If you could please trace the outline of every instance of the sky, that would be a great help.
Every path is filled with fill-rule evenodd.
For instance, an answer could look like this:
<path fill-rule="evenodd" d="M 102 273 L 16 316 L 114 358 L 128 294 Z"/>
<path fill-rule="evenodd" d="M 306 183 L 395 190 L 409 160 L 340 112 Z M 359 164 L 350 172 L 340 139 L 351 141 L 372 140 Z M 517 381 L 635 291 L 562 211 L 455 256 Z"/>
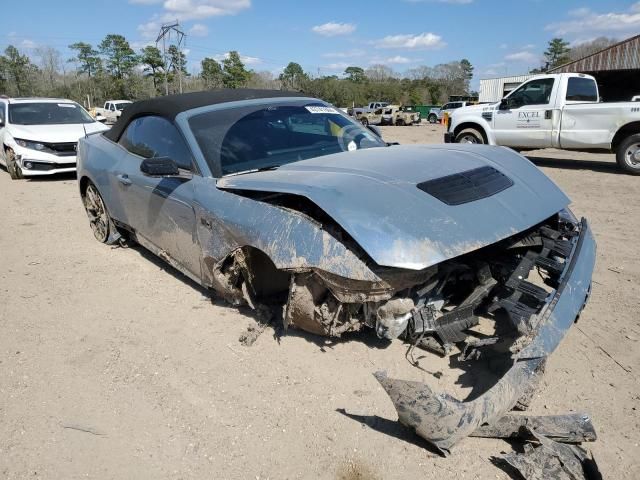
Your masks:
<path fill-rule="evenodd" d="M 178 21 L 186 35 L 186 47 L 189 71 L 197 74 L 202 57 L 211 57 L 220 60 L 229 50 L 237 50 L 249 68 L 278 74 L 290 61 L 296 62 L 313 75 L 341 74 L 348 65 L 366 67 L 380 62 L 401 73 L 421 65 L 429 66 L 467 58 L 475 67 L 473 86 L 477 86 L 480 78 L 521 74 L 541 65 L 542 53 L 551 37 L 561 37 L 574 44 L 604 36 L 623 39 L 640 33 L 640 0 L 310 0 L 20 0 L 4 11 L 4 28 L 0 34 L 0 49 L 12 44 L 37 61 L 36 48 L 41 45 L 57 48 L 65 59 L 70 57 L 69 44 L 82 41 L 96 45 L 109 33 L 123 34 L 137 51 L 147 44 L 154 44 L 162 22 Z"/>

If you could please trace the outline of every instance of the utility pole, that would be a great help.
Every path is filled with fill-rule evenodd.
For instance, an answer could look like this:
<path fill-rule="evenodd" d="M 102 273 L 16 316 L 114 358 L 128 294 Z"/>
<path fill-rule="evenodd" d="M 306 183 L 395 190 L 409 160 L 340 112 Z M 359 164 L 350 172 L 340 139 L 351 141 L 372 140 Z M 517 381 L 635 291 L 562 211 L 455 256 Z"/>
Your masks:
<path fill-rule="evenodd" d="M 180 28 L 179 22 L 178 21 L 171 23 L 163 24 L 160 29 L 160 32 L 156 40 L 156 49 L 160 41 L 162 41 L 162 50 L 164 65 L 164 75 L 165 95 L 169 95 L 168 80 L 168 72 L 169 68 L 167 50 L 167 43 L 171 46 L 172 38 L 172 32 L 174 33 L 176 38 L 173 44 L 176 46 L 178 54 L 178 58 L 180 58 L 181 49 L 186 42 L 186 35 Z M 182 84 L 182 70 L 181 66 L 178 70 L 179 93 L 183 93 Z"/>

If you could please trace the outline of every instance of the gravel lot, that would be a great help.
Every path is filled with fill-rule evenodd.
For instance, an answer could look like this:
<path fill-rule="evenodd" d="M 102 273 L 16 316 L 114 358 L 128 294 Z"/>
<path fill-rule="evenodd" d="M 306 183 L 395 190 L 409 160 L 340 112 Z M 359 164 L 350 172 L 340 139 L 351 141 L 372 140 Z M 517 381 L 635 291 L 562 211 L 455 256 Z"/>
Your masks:
<path fill-rule="evenodd" d="M 506 441 L 466 438 L 446 460 L 432 453 L 420 439 L 400 426 L 391 402 L 371 374 L 380 368 L 400 377 L 433 381 L 432 377 L 410 366 L 404 358 L 405 348 L 399 340 L 386 347 L 362 335 L 336 343 L 294 332 L 278 340 L 268 328 L 251 348 L 239 345 L 238 338 L 254 321 L 249 311 L 228 307 L 141 249 L 109 248 L 93 240 L 73 177 L 14 182 L 0 172 L 0 478 L 186 479 L 191 478 L 275 479 L 294 478 L 360 479 L 377 478 L 510 478 L 489 459 L 513 448 Z M 571 196 L 575 213 L 589 217 L 599 246 L 592 298 L 579 321 L 550 360 L 541 389 L 530 410 L 535 414 L 552 414 L 584 410 L 592 415 L 600 439 L 589 446 L 606 478 L 640 479 L 640 292 L 640 255 L 640 178 L 618 173 L 612 156 L 548 151 L 528 152 L 528 156 Z M 406 143 L 440 143 L 442 127 L 423 125 L 411 127 L 385 127 L 385 138 Z M 422 366 L 439 365 L 427 353 Z"/>

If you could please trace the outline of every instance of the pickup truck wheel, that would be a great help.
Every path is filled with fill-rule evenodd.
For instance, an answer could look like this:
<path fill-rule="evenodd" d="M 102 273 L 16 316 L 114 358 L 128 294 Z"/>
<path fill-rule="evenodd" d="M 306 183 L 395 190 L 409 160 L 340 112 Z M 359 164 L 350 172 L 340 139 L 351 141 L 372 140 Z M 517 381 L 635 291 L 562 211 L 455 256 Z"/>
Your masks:
<path fill-rule="evenodd" d="M 402 119 L 397 119 L 396 124 L 396 126 L 403 126 L 405 125 L 405 121 Z"/>
<path fill-rule="evenodd" d="M 367 127 L 369 123 L 367 119 L 367 118 L 362 118 L 361 121 L 362 125 L 366 127 L 366 125 Z"/>
<path fill-rule="evenodd" d="M 472 128 L 462 129 L 455 138 L 455 143 L 463 143 L 480 144 L 484 144 L 484 140 L 482 134 L 477 130 Z"/>
<path fill-rule="evenodd" d="M 109 238 L 110 231 L 112 223 L 109 215 L 107 211 L 103 200 L 99 192 L 93 183 L 89 183 L 84 194 L 83 199 L 84 206 L 90 222 L 90 226 L 96 239 L 102 243 L 106 243 Z"/>
<path fill-rule="evenodd" d="M 640 134 L 636 134 L 630 136 L 623 141 L 619 146 L 616 153 L 617 164 L 625 171 L 628 173 L 636 175 L 640 175 Z"/>
<path fill-rule="evenodd" d="M 428 116 L 428 119 L 429 123 L 433 124 L 437 123 L 437 116 L 434 114 L 432 114 Z"/>
<path fill-rule="evenodd" d="M 18 165 L 15 159 L 14 152 L 11 150 L 6 150 L 6 162 L 7 170 L 12 180 L 16 180 L 24 178 L 22 170 Z"/>

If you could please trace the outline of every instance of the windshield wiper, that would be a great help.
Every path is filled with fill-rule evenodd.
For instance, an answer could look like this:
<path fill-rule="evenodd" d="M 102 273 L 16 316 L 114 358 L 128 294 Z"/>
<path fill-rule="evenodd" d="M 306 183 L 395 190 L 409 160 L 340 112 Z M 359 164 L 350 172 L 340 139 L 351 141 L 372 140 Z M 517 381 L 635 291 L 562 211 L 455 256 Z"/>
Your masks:
<path fill-rule="evenodd" d="M 259 172 L 273 170 L 275 170 L 281 166 L 279 165 L 269 165 L 271 166 L 267 166 L 241 171 L 235 172 L 224 175 L 223 176 L 223 177 L 227 177 L 240 175 Z"/>

